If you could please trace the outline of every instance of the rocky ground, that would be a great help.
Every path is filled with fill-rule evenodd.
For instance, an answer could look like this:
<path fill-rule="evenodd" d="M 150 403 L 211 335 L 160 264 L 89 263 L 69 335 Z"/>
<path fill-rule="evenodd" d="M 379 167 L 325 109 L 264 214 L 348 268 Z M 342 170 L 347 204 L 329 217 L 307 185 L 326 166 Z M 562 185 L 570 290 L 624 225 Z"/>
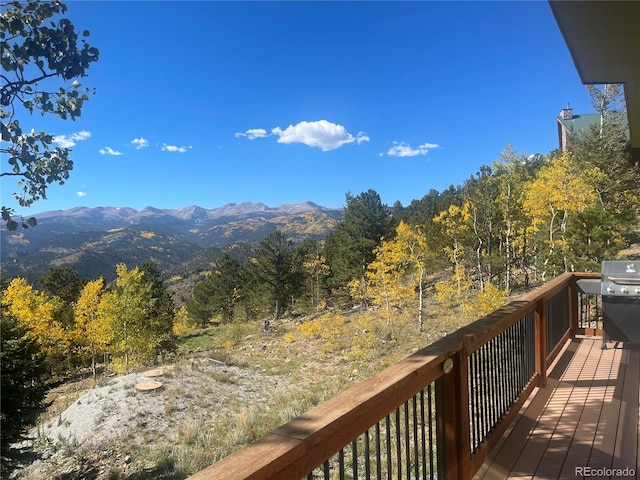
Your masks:
<path fill-rule="evenodd" d="M 16 478 L 34 480 L 58 478 L 114 479 L 121 478 L 157 478 L 164 473 L 157 470 L 164 465 L 140 465 L 138 449 L 145 448 L 152 439 L 180 442 L 179 436 L 197 435 L 197 429 L 206 427 L 207 420 L 231 415 L 241 406 L 267 404 L 275 394 L 286 392 L 289 386 L 282 377 L 262 374 L 249 369 L 226 365 L 213 359 L 180 366 L 171 366 L 149 371 L 104 379 L 83 393 L 65 409 L 43 422 L 32 432 L 35 439 L 35 446 L 40 458 L 17 473 Z M 137 390 L 136 385 L 157 381 L 162 386 L 146 391 Z M 180 478 L 179 474 L 164 478 Z M 194 418 L 200 418 L 195 425 Z"/>

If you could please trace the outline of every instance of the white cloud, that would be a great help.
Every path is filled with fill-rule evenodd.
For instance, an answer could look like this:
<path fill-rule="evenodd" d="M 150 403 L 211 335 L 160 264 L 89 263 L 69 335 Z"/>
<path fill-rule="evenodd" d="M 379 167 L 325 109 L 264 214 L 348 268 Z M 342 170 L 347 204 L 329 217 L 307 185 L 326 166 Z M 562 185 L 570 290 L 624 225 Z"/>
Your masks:
<path fill-rule="evenodd" d="M 400 142 L 394 141 L 392 147 L 385 154 L 389 156 L 404 157 L 409 157 L 421 155 L 426 155 L 431 149 L 439 148 L 439 144 L 428 143 L 420 144 L 417 148 L 413 148 L 408 144 L 404 142 Z M 381 156 L 384 154 L 380 154 Z"/>
<path fill-rule="evenodd" d="M 53 142 L 57 144 L 62 148 L 69 148 L 75 146 L 77 141 L 85 140 L 91 137 L 91 133 L 87 131 L 81 131 L 71 134 L 70 136 L 62 135 L 58 135 L 53 137 Z"/>
<path fill-rule="evenodd" d="M 272 133 L 279 136 L 278 143 L 302 143 L 311 147 L 316 147 L 324 151 L 334 150 L 346 144 L 353 143 L 359 144 L 371 139 L 363 132 L 359 132 L 355 137 L 347 131 L 344 126 L 332 123 L 326 120 L 321 120 L 317 121 L 303 121 L 295 125 L 291 125 L 283 130 L 279 127 L 272 129 Z"/>
<path fill-rule="evenodd" d="M 77 194 L 77 196 L 81 198 L 86 196 L 87 194 L 87 192 L 79 191 L 75 193 Z"/>
<path fill-rule="evenodd" d="M 172 152 L 185 153 L 187 150 L 192 148 L 192 146 L 184 147 L 186 146 L 180 146 L 168 145 L 163 143 L 162 149 L 160 150 L 165 151 Z"/>
<path fill-rule="evenodd" d="M 136 148 L 137 149 L 142 149 L 149 146 L 149 144 L 148 140 L 142 137 L 138 138 L 134 138 L 131 142 Z"/>
<path fill-rule="evenodd" d="M 99 151 L 100 154 L 105 155 L 105 154 L 108 155 L 116 156 L 123 155 L 123 153 L 115 150 L 110 147 L 106 146 L 108 147 L 101 148 Z"/>
<path fill-rule="evenodd" d="M 252 140 L 258 138 L 263 138 L 268 137 L 266 129 L 257 128 L 255 129 L 249 129 L 245 131 L 247 132 L 241 132 L 235 133 L 235 137 L 237 138 L 242 137 L 246 137 L 250 140 Z"/>

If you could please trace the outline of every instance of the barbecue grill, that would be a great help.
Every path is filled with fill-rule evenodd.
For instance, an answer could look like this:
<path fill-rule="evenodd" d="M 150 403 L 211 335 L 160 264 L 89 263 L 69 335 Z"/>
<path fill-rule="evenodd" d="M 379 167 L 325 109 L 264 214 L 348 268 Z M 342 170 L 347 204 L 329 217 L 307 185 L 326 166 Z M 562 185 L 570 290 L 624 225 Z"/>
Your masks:
<path fill-rule="evenodd" d="M 602 312 L 603 316 L 603 345 L 606 340 L 628 342 L 640 344 L 640 263 L 629 261 L 602 261 L 601 278 Z"/>

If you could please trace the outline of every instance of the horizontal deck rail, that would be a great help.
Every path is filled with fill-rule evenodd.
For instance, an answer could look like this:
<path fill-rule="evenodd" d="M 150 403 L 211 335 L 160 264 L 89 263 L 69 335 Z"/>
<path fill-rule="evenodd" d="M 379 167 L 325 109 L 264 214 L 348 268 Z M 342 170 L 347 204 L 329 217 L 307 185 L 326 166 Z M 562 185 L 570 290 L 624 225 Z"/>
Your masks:
<path fill-rule="evenodd" d="M 195 480 L 356 479 L 470 479 L 479 468 L 535 387 L 545 385 L 548 367 L 569 339 L 585 330 L 583 316 L 586 299 L 578 295 L 576 280 L 596 275 L 566 273 L 490 314 L 447 336 L 314 408 L 255 442 L 190 477 Z"/>

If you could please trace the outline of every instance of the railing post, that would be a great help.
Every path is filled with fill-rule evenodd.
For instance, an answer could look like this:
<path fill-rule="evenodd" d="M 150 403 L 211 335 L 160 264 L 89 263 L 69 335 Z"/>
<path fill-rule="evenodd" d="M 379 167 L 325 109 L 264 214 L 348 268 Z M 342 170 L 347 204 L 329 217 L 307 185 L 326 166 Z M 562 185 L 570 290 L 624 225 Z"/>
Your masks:
<path fill-rule="evenodd" d="M 541 298 L 537 303 L 535 311 L 535 367 L 538 378 L 538 387 L 545 387 L 547 380 L 546 368 L 547 346 L 547 337 L 546 332 L 547 328 L 547 299 Z"/>
<path fill-rule="evenodd" d="M 568 285 L 568 308 L 569 324 L 571 339 L 575 339 L 575 335 L 577 334 L 578 330 L 578 298 L 577 283 L 575 275 L 573 275 Z"/>
<path fill-rule="evenodd" d="M 458 480 L 467 480 L 471 478 L 471 461 L 469 403 L 468 357 L 466 349 L 462 349 L 450 357 L 443 366 L 445 373 L 436 383 L 438 434 L 438 470 L 439 478 Z"/>

